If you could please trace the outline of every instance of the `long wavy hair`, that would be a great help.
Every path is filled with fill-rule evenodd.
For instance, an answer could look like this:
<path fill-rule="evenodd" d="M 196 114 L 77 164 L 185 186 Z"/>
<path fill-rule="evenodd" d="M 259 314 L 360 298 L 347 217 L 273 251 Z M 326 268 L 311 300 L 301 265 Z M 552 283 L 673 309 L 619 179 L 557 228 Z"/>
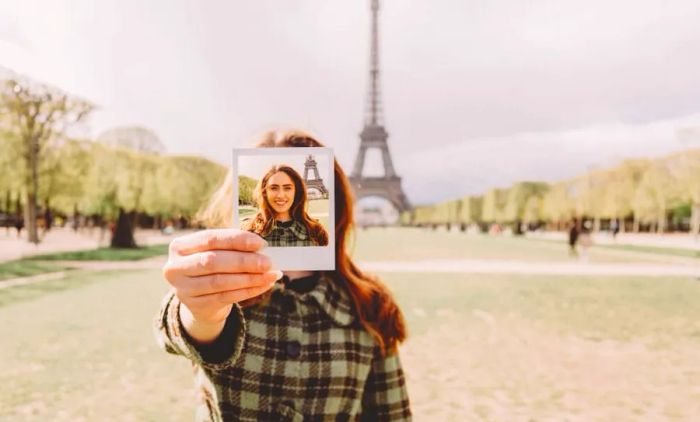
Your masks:
<path fill-rule="evenodd" d="M 354 200 L 349 180 L 336 160 L 334 166 L 335 210 L 336 215 L 335 228 L 335 250 L 336 270 L 329 273 L 334 281 L 345 287 L 352 299 L 354 309 L 362 326 L 374 337 L 384 355 L 394 352 L 397 345 L 405 340 L 407 333 L 404 317 L 393 296 L 386 286 L 375 276 L 364 272 L 354 263 L 348 252 L 348 248 L 354 228 L 353 211 Z M 231 227 L 233 209 L 232 175 L 230 172 L 225 181 L 214 195 L 209 203 L 199 215 L 199 221 L 209 227 Z M 263 133 L 257 143 L 258 147 L 322 147 L 325 146 L 309 133 L 299 130 L 274 130 Z"/>
<path fill-rule="evenodd" d="M 295 193 L 292 205 L 289 212 L 292 219 L 303 223 L 306 228 L 310 238 L 319 246 L 326 246 L 328 243 L 328 234 L 321 224 L 309 216 L 306 210 L 307 196 L 307 191 L 306 186 L 301 176 L 290 166 L 283 164 L 279 164 L 271 167 L 257 184 L 254 193 L 254 199 L 258 206 L 259 211 L 252 219 L 245 222 L 243 228 L 246 230 L 254 232 L 263 237 L 267 236 L 274 227 L 275 221 L 275 212 L 269 203 L 267 196 L 267 187 L 269 179 L 278 172 L 282 172 L 288 175 L 293 182 L 295 187 Z"/>

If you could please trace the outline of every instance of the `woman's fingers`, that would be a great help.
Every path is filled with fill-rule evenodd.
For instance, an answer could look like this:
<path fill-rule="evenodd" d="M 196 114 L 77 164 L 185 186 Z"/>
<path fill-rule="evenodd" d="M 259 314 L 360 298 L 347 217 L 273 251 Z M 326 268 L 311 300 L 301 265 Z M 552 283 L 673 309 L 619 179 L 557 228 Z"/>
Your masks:
<path fill-rule="evenodd" d="M 199 309 L 214 309 L 222 306 L 220 305 L 237 303 L 259 295 L 270 289 L 274 285 L 274 281 L 272 282 L 258 286 L 226 291 L 200 296 L 188 298 L 186 305 L 194 312 Z"/>
<path fill-rule="evenodd" d="M 219 273 L 262 273 L 270 270 L 271 262 L 267 256 L 261 254 L 246 252 L 215 250 L 179 257 L 174 264 L 182 275 L 193 277 Z"/>
<path fill-rule="evenodd" d="M 214 250 L 223 250 L 256 252 L 267 244 L 259 235 L 251 232 L 234 229 L 211 229 L 200 231 L 174 239 L 170 245 L 170 252 L 183 256 L 205 251 Z"/>
<path fill-rule="evenodd" d="M 231 274 L 221 273 L 195 277 L 189 277 L 186 284 L 182 289 L 187 296 L 195 297 L 228 291 L 265 286 L 281 278 L 282 274 L 281 271 L 270 271 L 262 274 L 247 273 Z"/>

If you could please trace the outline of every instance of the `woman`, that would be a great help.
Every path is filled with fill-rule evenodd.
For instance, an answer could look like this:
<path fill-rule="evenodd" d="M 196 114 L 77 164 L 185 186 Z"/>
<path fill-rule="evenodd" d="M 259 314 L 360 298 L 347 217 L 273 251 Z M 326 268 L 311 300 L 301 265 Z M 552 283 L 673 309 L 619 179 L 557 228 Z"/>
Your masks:
<path fill-rule="evenodd" d="M 284 274 L 270 270 L 272 264 L 263 252 L 264 240 L 254 233 L 233 229 L 206 230 L 177 238 L 171 243 L 169 259 L 162 272 L 174 289 L 165 297 L 155 323 L 158 342 L 167 352 L 184 356 L 193 362 L 201 405 L 198 410 L 198 420 L 291 420 L 365 420 L 369 421 L 410 420 L 411 415 L 404 377 L 397 347 L 407 336 L 402 314 L 391 294 L 377 278 L 362 272 L 348 256 L 347 246 L 353 225 L 351 192 L 347 177 L 336 161 L 334 165 L 336 223 L 335 230 L 336 271 L 326 272 L 288 272 Z M 230 175 L 225 185 L 218 192 L 202 216 L 210 227 L 227 227 L 232 218 L 232 179 Z M 320 143 L 305 132 L 268 132 L 258 144 L 262 147 L 321 147 Z"/>
<path fill-rule="evenodd" d="M 307 193 L 305 184 L 300 175 L 292 168 L 286 165 L 275 165 L 268 170 L 256 187 L 254 196 L 260 210 L 253 219 L 244 222 L 244 229 L 256 233 L 265 239 L 269 246 L 277 247 L 284 246 L 326 246 L 328 242 L 328 234 L 321 224 L 310 218 L 306 211 Z"/>

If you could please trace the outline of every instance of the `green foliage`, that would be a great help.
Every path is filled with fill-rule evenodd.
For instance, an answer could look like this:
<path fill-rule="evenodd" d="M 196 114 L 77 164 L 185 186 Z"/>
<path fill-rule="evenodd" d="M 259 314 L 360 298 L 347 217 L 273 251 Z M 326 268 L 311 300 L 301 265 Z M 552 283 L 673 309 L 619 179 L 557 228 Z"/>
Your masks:
<path fill-rule="evenodd" d="M 447 200 L 449 201 L 444 201 L 435 205 L 430 219 L 433 224 L 459 223 L 458 219 L 461 206 L 462 205 L 460 200 Z"/>
<path fill-rule="evenodd" d="M 242 176 L 242 174 L 239 178 L 239 205 L 246 205 L 255 206 L 254 196 L 254 192 L 257 182 L 256 180 L 247 176 Z"/>
<path fill-rule="evenodd" d="M 469 196 L 463 198 L 461 201 L 461 205 L 458 216 L 458 222 L 466 224 L 475 224 L 482 221 L 482 213 L 483 197 L 479 196 Z"/>
<path fill-rule="evenodd" d="M 537 221 L 540 213 L 539 209 L 540 203 L 540 198 L 542 198 L 548 189 L 548 184 L 540 182 L 517 182 L 508 191 L 506 202 L 503 212 L 503 221 L 508 222 L 525 221 L 525 210 L 528 209 L 528 216 L 531 220 L 527 221 Z"/>
<path fill-rule="evenodd" d="M 89 250 L 83 250 L 63 252 L 33 256 L 25 260 L 40 261 L 134 261 L 168 254 L 168 244 L 161 244 L 135 248 L 115 248 L 105 247 Z"/>
<path fill-rule="evenodd" d="M 505 215 L 505 209 L 507 202 L 509 193 L 508 189 L 499 189 L 495 188 L 488 191 L 484 197 L 482 212 L 482 218 L 484 222 L 491 223 L 499 223 L 506 222 Z"/>

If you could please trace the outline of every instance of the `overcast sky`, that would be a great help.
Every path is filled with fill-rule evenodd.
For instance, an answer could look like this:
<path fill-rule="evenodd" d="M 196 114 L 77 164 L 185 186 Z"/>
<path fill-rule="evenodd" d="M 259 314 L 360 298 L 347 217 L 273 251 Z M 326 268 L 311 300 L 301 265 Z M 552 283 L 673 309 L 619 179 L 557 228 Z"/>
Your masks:
<path fill-rule="evenodd" d="M 678 136 L 679 131 L 700 126 L 700 0 L 511 0 L 384 0 L 381 12 L 381 77 L 386 126 L 393 158 L 411 202 L 420 203 L 456 197 L 524 179 L 553 180 L 572 176 L 589 168 L 609 166 L 627 156 L 652 156 L 700 145 L 700 136 Z M 95 135 L 112 126 L 140 124 L 154 129 L 171 153 L 200 154 L 229 165 L 230 148 L 250 145 L 250 137 L 261 130 L 280 125 L 314 130 L 335 152 L 342 165 L 351 170 L 358 146 L 368 79 L 369 1 L 325 0 L 188 1 L 80 0 L 28 1 L 0 0 L 0 64 L 87 98 L 100 107 L 87 128 Z M 375 172 L 379 156 L 370 156 L 370 172 Z"/>

